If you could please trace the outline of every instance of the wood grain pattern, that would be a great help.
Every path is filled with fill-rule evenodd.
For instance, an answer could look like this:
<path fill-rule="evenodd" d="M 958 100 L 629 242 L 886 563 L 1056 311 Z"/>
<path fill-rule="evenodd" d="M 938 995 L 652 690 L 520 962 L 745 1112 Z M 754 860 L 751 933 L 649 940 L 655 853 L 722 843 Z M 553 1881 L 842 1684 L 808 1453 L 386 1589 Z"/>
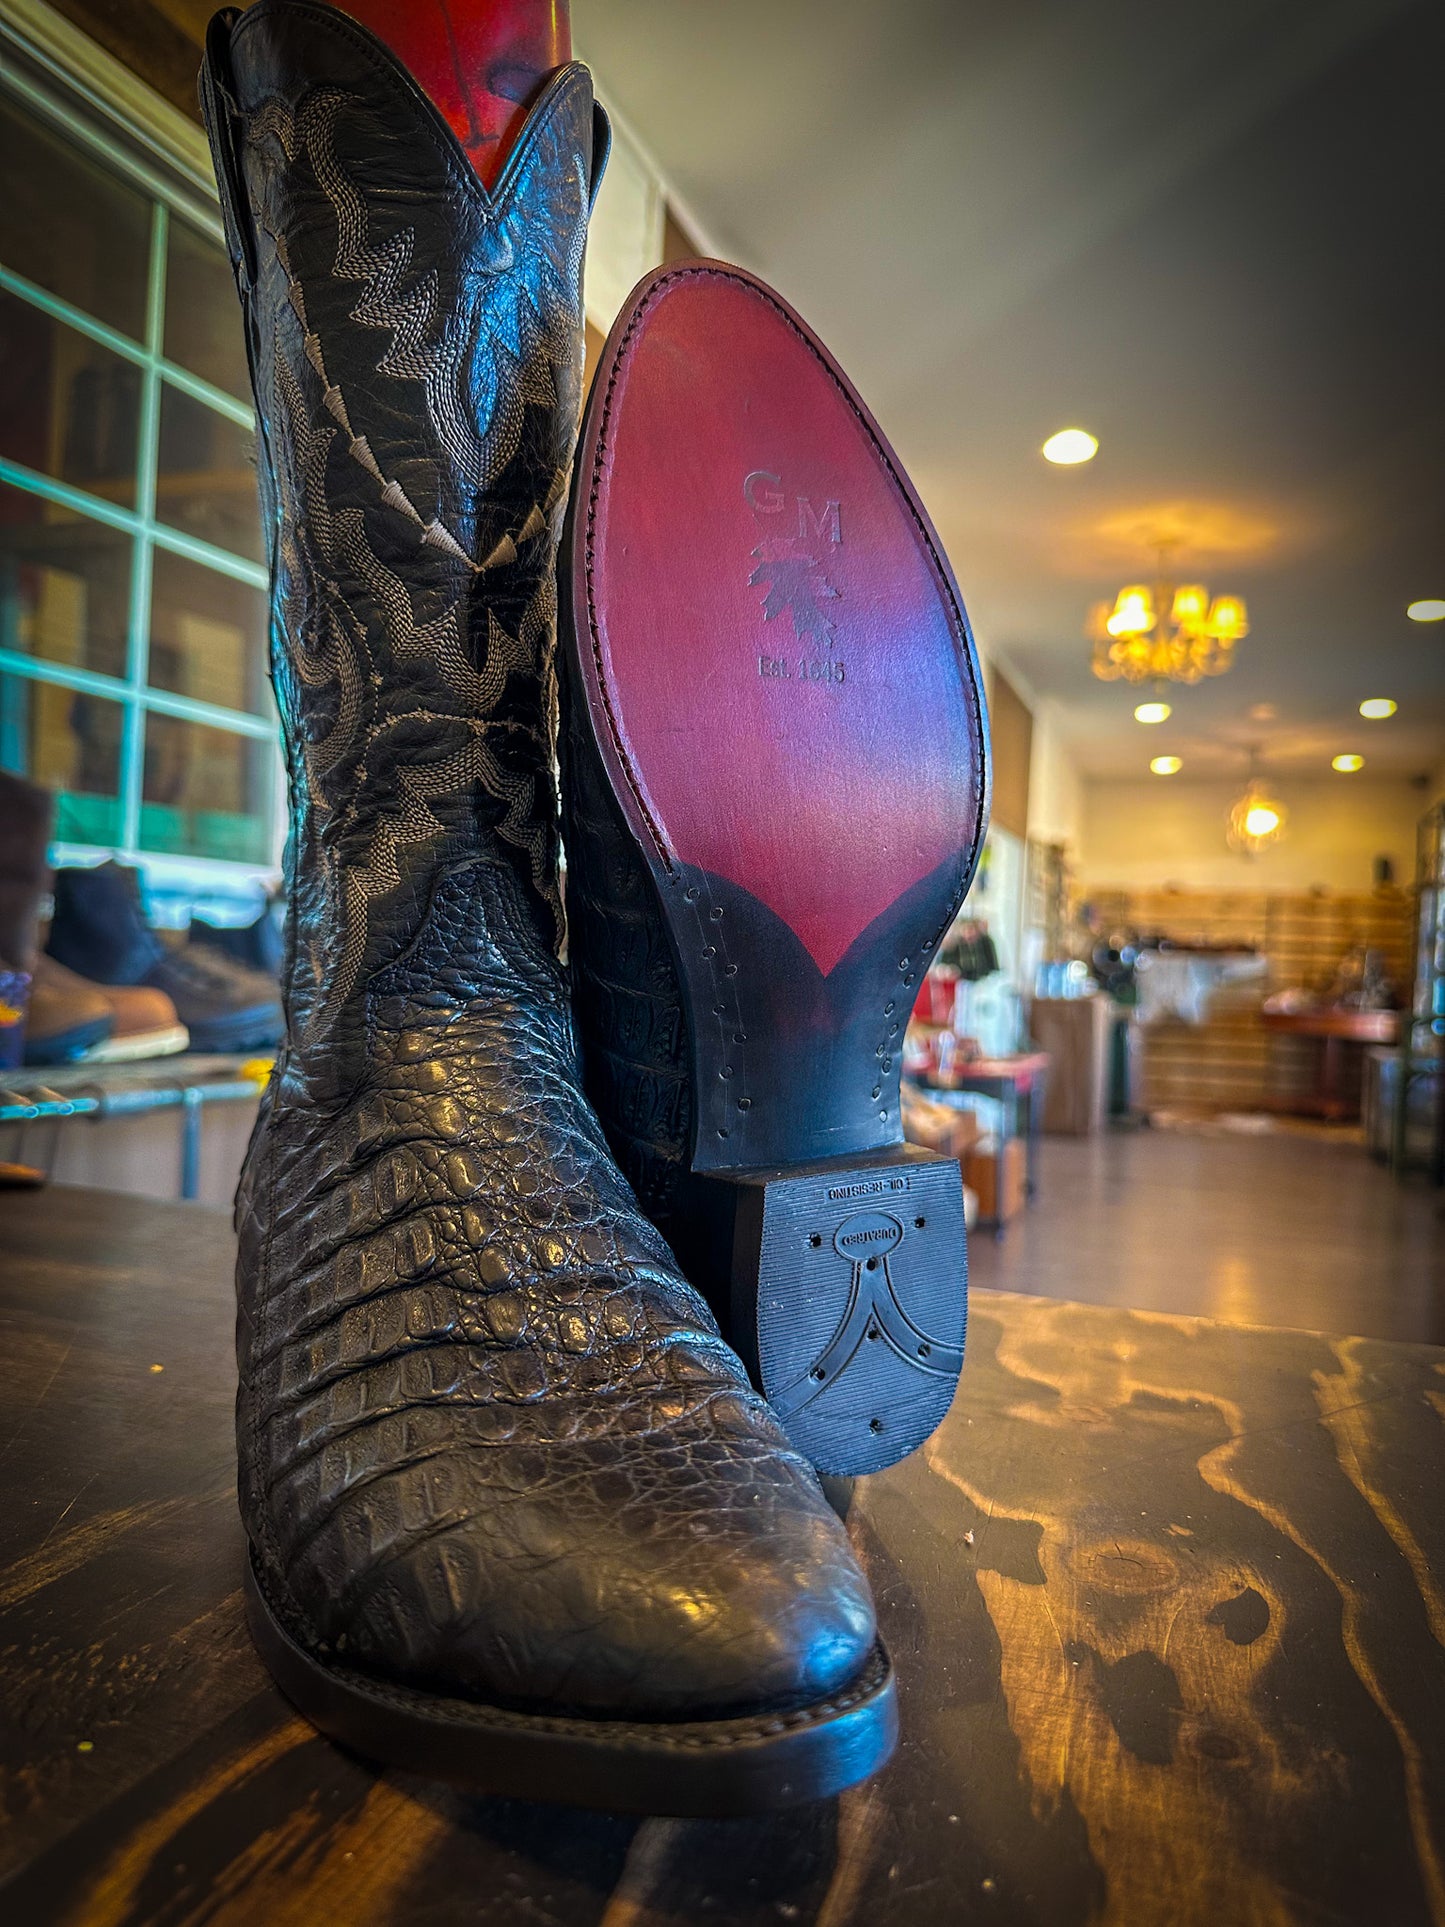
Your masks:
<path fill-rule="evenodd" d="M 553 1922 L 655 1927 L 674 1922 L 912 1923 L 969 1918 L 1027 1922 L 1445 1922 L 1445 1352 L 979 1292 L 955 1411 L 925 1453 L 859 1487 L 851 1518 L 905 1689 L 903 1749 L 882 1778 L 833 1804 L 748 1823 L 642 1822 L 471 1798 L 350 1759 L 289 1714 L 248 1648 L 236 1589 L 242 1548 L 230 1488 L 230 1233 L 220 1213 L 93 1193 L 0 1196 L 0 1318 L 8 1367 L 0 1394 L 0 1458 L 10 1502 L 0 1523 L 0 1912 L 11 1923 L 222 1923 Z"/>

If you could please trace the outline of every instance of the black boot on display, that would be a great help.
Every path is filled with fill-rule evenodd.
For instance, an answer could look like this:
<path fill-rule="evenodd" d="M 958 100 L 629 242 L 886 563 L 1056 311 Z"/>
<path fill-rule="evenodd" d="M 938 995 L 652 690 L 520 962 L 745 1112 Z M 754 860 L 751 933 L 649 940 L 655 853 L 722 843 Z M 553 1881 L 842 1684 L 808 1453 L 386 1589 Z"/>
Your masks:
<path fill-rule="evenodd" d="M 97 985 L 143 987 L 162 993 L 189 1034 L 190 1047 L 197 1052 L 238 1053 L 273 1050 L 280 1038 L 284 1020 L 275 982 L 212 949 L 189 942 L 172 948 L 146 921 L 139 871 L 133 866 L 107 862 L 91 868 L 65 868 L 54 873 L 55 910 L 46 945 L 52 958 Z"/>
<path fill-rule="evenodd" d="M 826 1474 L 867 1474 L 912 1452 L 947 1414 L 962 1364 L 966 1303 L 962 1180 L 957 1161 L 902 1146 L 899 1089 L 903 1033 L 918 985 L 967 892 L 987 826 L 987 731 L 977 659 L 957 589 L 934 531 L 877 426 L 822 345 L 768 287 L 734 268 L 694 261 L 649 274 L 614 324 L 588 401 L 564 554 L 565 819 L 571 936 L 586 1085 L 623 1167 L 798 1446 Z"/>
<path fill-rule="evenodd" d="M 218 926 L 200 917 L 191 918 L 188 941 L 190 945 L 213 949 L 233 962 L 260 973 L 273 980 L 279 977 L 284 966 L 284 904 L 279 897 L 269 899 L 259 914 L 247 925 Z"/>
<path fill-rule="evenodd" d="M 789 1444 L 617 1170 L 579 1083 L 567 981 L 560 967 L 553 735 L 556 544 L 579 413 L 582 241 L 607 138 L 584 67 L 562 68 L 540 96 L 494 192 L 483 189 L 454 136 L 383 46 L 337 11 L 300 0 L 266 0 L 212 23 L 202 84 L 256 383 L 266 528 L 275 531 L 273 661 L 292 789 L 284 1044 L 239 1190 L 239 1454 L 252 1632 L 280 1684 L 314 1723 L 365 1754 L 502 1793 L 661 1813 L 743 1812 L 827 1795 L 873 1772 L 894 1744 L 894 1687 L 866 1581 L 809 1465 Z"/>

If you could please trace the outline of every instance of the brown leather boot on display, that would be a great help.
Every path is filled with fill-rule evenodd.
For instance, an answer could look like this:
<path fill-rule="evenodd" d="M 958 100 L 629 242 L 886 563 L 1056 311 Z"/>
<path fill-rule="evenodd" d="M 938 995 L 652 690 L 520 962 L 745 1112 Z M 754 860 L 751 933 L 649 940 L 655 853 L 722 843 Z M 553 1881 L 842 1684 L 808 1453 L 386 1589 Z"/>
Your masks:
<path fill-rule="evenodd" d="M 171 1055 L 186 1050 L 190 1037 L 168 995 L 147 986 L 111 986 L 94 984 L 44 953 L 37 959 L 32 982 L 25 1057 L 28 1065 L 56 1064 L 82 1056 L 87 1063 L 129 1062 Z M 78 1042 L 99 1021 L 104 1027 L 96 1038 Z"/>
<path fill-rule="evenodd" d="M 49 1005 L 42 1013 L 43 1024 L 59 1023 L 62 1033 L 79 1040 L 58 1057 L 31 1058 L 33 978 L 39 956 L 39 916 L 51 884 L 48 853 L 54 802 L 47 790 L 9 772 L 0 772 L 0 1068 L 13 1068 L 23 1062 L 56 1062 L 104 1040 L 111 1031 L 110 1013 L 88 994 Z"/>
<path fill-rule="evenodd" d="M 37 958 L 32 978 L 24 1048 L 24 1063 L 30 1067 L 48 1067 L 83 1059 L 111 1038 L 114 1026 L 113 1009 L 101 989 L 42 955 Z"/>

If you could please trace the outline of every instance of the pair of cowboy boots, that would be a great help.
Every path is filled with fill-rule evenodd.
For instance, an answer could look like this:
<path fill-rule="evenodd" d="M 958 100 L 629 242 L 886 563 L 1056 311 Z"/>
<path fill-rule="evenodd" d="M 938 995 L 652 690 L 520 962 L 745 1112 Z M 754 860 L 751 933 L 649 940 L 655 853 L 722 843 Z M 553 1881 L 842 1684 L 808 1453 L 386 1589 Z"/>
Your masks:
<path fill-rule="evenodd" d="M 238 1444 L 252 1633 L 287 1695 L 321 1728 L 370 1756 L 515 1795 L 672 1814 L 742 1811 L 828 1795 L 876 1770 L 895 1742 L 895 1687 L 866 1580 L 817 1479 L 674 1257 L 705 1215 L 692 1188 L 738 1169 L 853 1159 L 857 1229 L 827 1257 L 849 1277 L 874 1272 L 868 1204 L 896 1180 L 899 1043 L 916 984 L 966 888 L 984 826 L 984 729 L 973 650 L 946 564 L 917 501 L 851 388 L 793 314 L 751 278 L 704 262 L 649 277 L 617 325 L 595 387 L 568 509 L 580 399 L 582 248 L 609 135 L 583 66 L 553 76 L 492 191 L 402 67 L 345 14 L 307 0 L 266 0 L 212 22 L 201 86 L 250 351 L 273 590 L 273 667 L 290 782 L 285 1038 L 238 1189 Z M 960 1302 L 940 1368 L 921 1318 L 903 1336 L 946 1407 L 962 1342 Z M 560 697 L 572 975 L 563 966 L 555 748 Z M 821 1234 L 798 1227 L 798 1319 Z M 564 649 L 556 662 L 558 547 L 566 518 Z M 583 1096 L 572 981 L 592 1095 Z"/>

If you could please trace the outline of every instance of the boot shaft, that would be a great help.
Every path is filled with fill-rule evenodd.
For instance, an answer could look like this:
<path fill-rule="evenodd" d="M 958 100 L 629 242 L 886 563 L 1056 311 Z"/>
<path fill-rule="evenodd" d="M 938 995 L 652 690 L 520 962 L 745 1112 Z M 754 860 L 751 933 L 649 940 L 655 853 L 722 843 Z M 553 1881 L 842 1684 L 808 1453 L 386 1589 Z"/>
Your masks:
<path fill-rule="evenodd" d="M 60 964 L 93 982 L 110 985 L 134 985 L 143 981 L 164 955 L 161 942 L 146 921 L 139 874 L 134 867 L 110 861 L 91 868 L 62 868 L 54 877 L 55 908 L 47 950 Z"/>
<path fill-rule="evenodd" d="M 513 870 L 542 945 L 560 939 L 555 782 L 554 561 L 579 412 L 582 348 L 581 267 L 586 221 L 608 137 L 585 69 L 573 64 L 548 83 L 494 191 L 484 190 L 452 133 L 386 49 L 342 13 L 307 0 L 263 0 L 213 22 L 201 86 L 245 320 L 258 413 L 262 500 L 273 569 L 272 674 L 281 713 L 290 782 L 288 1012 L 292 1045 L 323 1044 L 331 1061 L 358 1045 L 358 990 L 419 939 L 439 877 L 458 862 L 497 857 Z"/>

